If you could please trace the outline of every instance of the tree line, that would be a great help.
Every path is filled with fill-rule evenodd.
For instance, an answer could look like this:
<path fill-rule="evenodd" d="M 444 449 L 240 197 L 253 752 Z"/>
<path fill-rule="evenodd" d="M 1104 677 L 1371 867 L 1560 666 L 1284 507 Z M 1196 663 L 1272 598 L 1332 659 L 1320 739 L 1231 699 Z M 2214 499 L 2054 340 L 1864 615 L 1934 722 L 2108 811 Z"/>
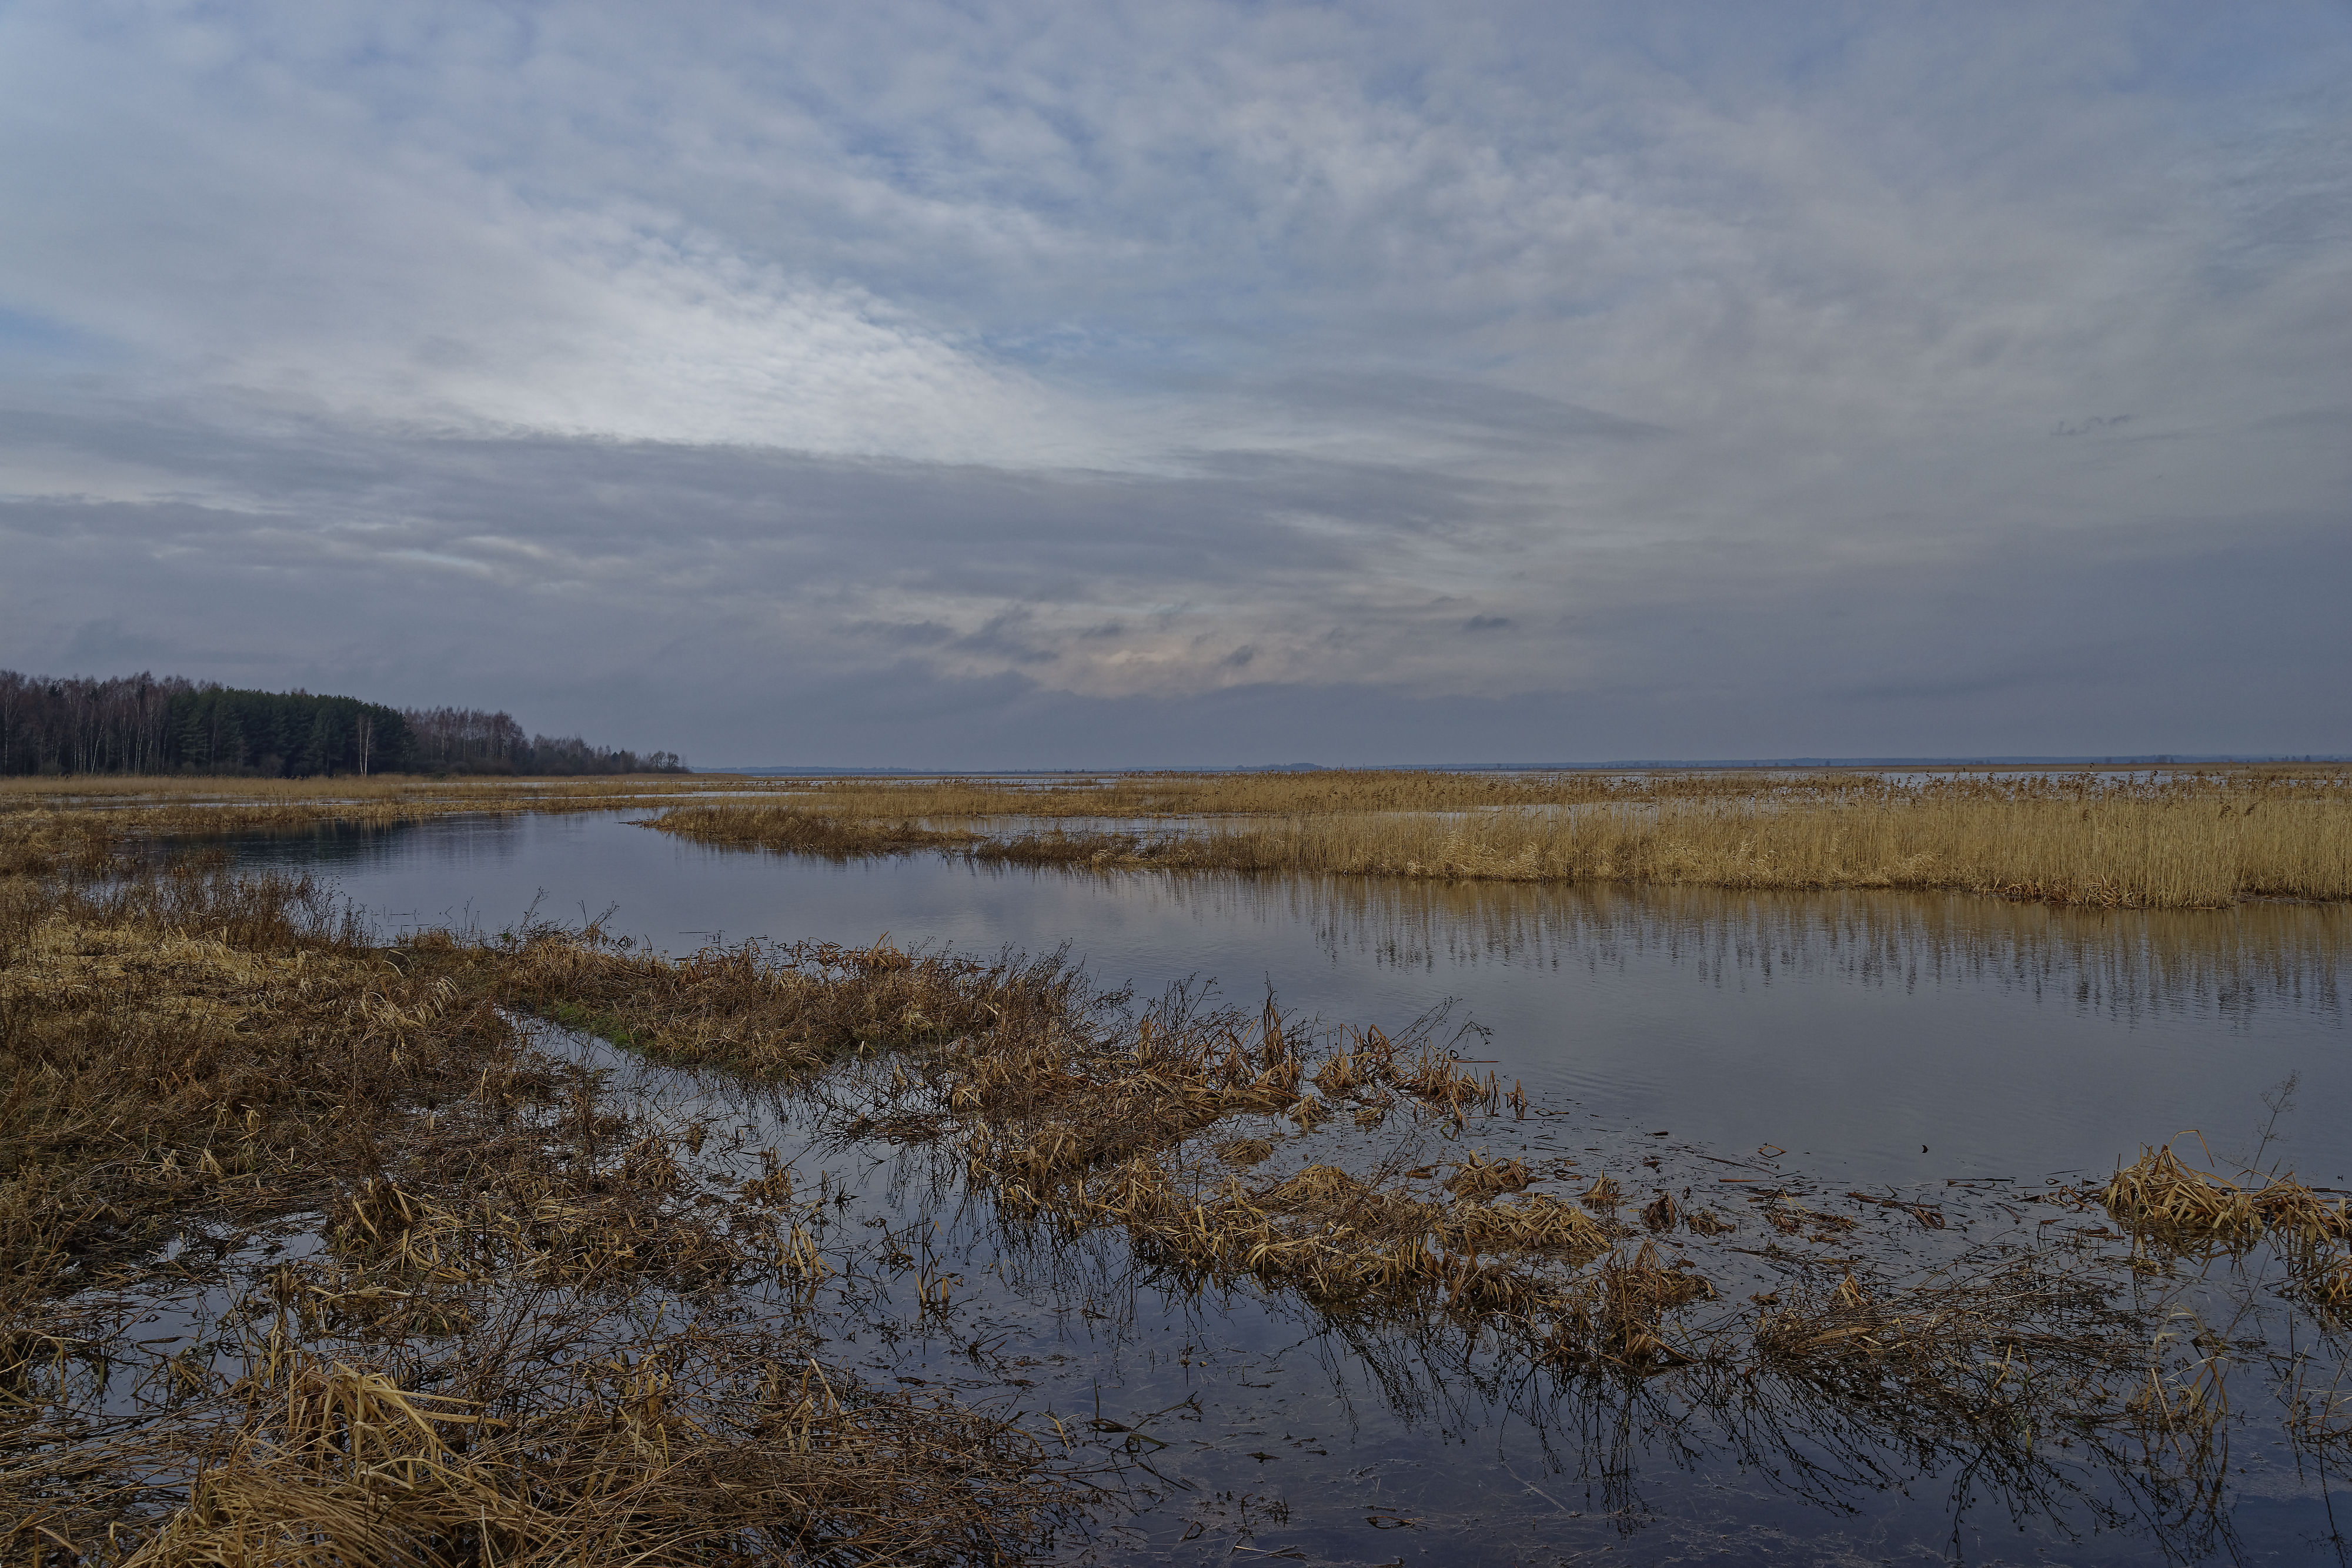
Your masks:
<path fill-rule="evenodd" d="M 345 696 L 237 689 L 176 677 L 49 678 L 0 670 L 0 776 L 187 773 L 257 777 L 304 777 L 404 772 L 533 775 L 574 775 L 686 771 L 676 752 L 635 752 L 593 746 L 578 737 L 528 736 L 509 714 L 456 708 L 401 709 Z"/>

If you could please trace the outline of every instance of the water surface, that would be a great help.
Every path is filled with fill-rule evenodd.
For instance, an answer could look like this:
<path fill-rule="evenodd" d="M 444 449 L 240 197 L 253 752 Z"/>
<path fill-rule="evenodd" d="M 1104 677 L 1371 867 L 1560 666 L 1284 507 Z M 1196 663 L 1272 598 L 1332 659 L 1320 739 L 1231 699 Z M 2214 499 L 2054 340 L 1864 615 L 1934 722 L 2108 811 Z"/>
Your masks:
<path fill-rule="evenodd" d="M 750 939 L 900 943 L 990 952 L 1066 947 L 1099 981 L 1150 994 L 1188 978 L 1253 1008 L 1270 989 L 1285 1008 L 1393 1031 L 1437 1008 L 1507 1088 L 1516 1080 L 1545 1113 L 1471 1126 L 1465 1137 L 1539 1165 L 1663 1183 L 1748 1215 L 1725 1249 L 1705 1255 L 1731 1310 L 1773 1288 L 1754 1218 L 1716 1184 L 1728 1161 L 1834 1200 L 1853 1189 L 1946 1206 L 1950 1230 L 1918 1234 L 1880 1209 L 1853 1205 L 1875 1245 L 1950 1249 L 2042 1236 L 2040 1210 L 1996 1202 L 2007 1184 L 2047 1185 L 2105 1171 L 2184 1128 L 2200 1128 L 2219 1156 L 2261 1155 L 2321 1186 L 2352 1186 L 2352 1099 L 2339 976 L 2352 940 L 2345 911 L 2283 904 L 2210 913 L 2096 913 L 1919 894 L 1766 894 L 982 867 L 931 855 L 848 862 L 709 848 L 634 826 L 627 814 L 439 820 L 383 831 L 256 840 L 238 846 L 245 865 L 304 866 L 331 875 L 387 935 L 428 925 L 496 932 L 539 919 L 580 923 L 678 952 Z M 1279 1552 L 1295 1560 L 1379 1563 L 2343 1561 L 2329 1494 L 2341 1483 L 2284 1439 L 2258 1371 L 2248 1371 L 2218 1526 L 2086 1457 L 2042 1454 L 2050 1469 L 2030 1483 L 1830 1409 L 1696 1407 L 1669 1380 L 1582 1383 L 1533 1375 L 1475 1343 L 1366 1333 L 1290 1298 L 1245 1290 L 1187 1297 L 1136 1261 L 1117 1232 L 1070 1244 L 1022 1243 L 940 1149 L 827 1145 L 788 1113 L 645 1071 L 637 1092 L 727 1122 L 743 1147 L 789 1145 L 847 1192 L 833 1354 L 879 1378 L 1077 1418 L 1095 1414 L 1153 1435 L 1099 1533 L 1072 1548 L 1096 1560 L 1224 1563 Z M 877 1234 L 922 1235 L 962 1291 L 951 1318 L 926 1317 L 851 1244 Z M 2225 1268 L 2199 1310 L 2228 1295 Z"/>
<path fill-rule="evenodd" d="M 1772 894 L 982 866 L 934 855 L 843 862 L 692 844 L 612 814 L 437 820 L 389 831 L 251 841 L 239 851 L 245 863 L 305 864 L 329 874 L 388 932 L 446 924 L 495 932 L 531 918 L 587 921 L 671 952 L 749 938 L 941 945 L 971 951 L 1071 949 L 1098 981 L 1152 994 L 1188 976 L 1213 979 L 1231 1000 L 1256 1002 L 1270 987 L 1283 1005 L 1349 1025 L 1393 1028 L 1444 1002 L 1488 1032 L 1480 1055 L 1529 1092 L 1738 1152 L 1774 1145 L 1858 1181 L 1903 1182 L 2106 1170 L 2147 1144 L 2199 1128 L 2220 1155 L 2252 1154 L 2271 1116 L 2263 1094 L 2294 1075 L 2294 1107 L 2274 1123 L 2269 1153 L 2316 1185 L 2352 1184 L 2352 1082 L 2339 971 L 2352 950 L 2352 912 L 2331 906 L 2258 903 L 2220 912 L 2078 911 L 1933 893 Z"/>

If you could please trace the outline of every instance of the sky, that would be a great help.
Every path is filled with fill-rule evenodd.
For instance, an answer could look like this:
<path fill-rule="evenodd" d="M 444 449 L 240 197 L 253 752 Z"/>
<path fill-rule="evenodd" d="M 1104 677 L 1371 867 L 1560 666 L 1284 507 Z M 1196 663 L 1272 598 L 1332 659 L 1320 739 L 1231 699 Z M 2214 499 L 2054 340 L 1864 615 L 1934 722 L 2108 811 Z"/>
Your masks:
<path fill-rule="evenodd" d="M 156 674 L 511 711 L 528 727 L 723 764 L 951 768 L 1595 761 L 1622 758 L 2352 752 L 2352 5 L 2319 5 L 1235 3 L 199 4 L 0 0 L 0 666 L 48 674 Z"/>

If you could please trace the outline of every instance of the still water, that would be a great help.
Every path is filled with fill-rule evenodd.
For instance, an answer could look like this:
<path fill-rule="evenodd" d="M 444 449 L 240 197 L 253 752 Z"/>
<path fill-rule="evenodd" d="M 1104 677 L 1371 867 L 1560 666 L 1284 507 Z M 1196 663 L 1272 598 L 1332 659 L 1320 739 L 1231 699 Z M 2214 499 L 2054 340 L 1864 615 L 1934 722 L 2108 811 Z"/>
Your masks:
<path fill-rule="evenodd" d="M 1958 1202 L 1952 1182 L 2090 1180 L 2189 1128 L 2223 1162 L 2256 1155 L 2322 1188 L 2352 1186 L 2352 1068 L 2339 978 L 2352 950 L 2352 917 L 2340 909 L 2271 904 L 2217 913 L 2076 913 L 1963 897 L 1460 885 L 989 868 L 934 856 L 843 862 L 686 844 L 614 815 L 436 821 L 391 831 L 250 841 L 239 862 L 322 873 L 386 935 L 436 925 L 495 933 L 531 920 L 587 921 L 670 952 L 751 938 L 1071 952 L 1097 981 L 1150 996 L 1182 980 L 1213 980 L 1223 998 L 1392 1031 L 1442 1007 L 1469 1055 L 1554 1113 L 1515 1147 L 1586 1159 L 1639 1138 L 1696 1182 L 1730 1160 L 1759 1162 L 1809 1186 Z M 2108 1477 L 2067 1491 L 2006 1492 L 1940 1458 L 1911 1465 L 1843 1452 L 1826 1430 L 1768 1450 L 1632 1396 L 1607 1408 L 1514 1380 L 1493 1364 L 1365 1343 L 1281 1300 L 1119 1299 L 1119 1249 L 1024 1260 L 969 1216 L 940 1232 L 977 1291 L 966 1333 L 997 1348 L 994 1381 L 919 1332 L 863 1347 L 867 1373 L 1001 1392 L 1010 1364 L 1031 1407 L 1157 1420 L 1169 1440 L 1127 1511 L 1086 1549 L 1099 1560 L 1227 1561 L 1275 1552 L 1331 1562 L 1939 1562 L 2341 1561 L 2327 1478 L 2257 1430 L 2242 1440 L 2222 1531 L 2185 1530 Z M 905 1152 L 874 1150 L 853 1184 L 885 1221 L 925 1218 Z"/>
<path fill-rule="evenodd" d="M 1445 1002 L 1488 1033 L 1478 1055 L 1536 1094 L 1735 1152 L 1777 1145 L 1842 1178 L 1885 1184 L 2106 1170 L 2185 1129 L 2200 1129 L 2221 1156 L 2252 1152 L 2269 1116 L 2263 1092 L 2295 1076 L 2294 1107 L 2277 1122 L 2270 1153 L 2315 1186 L 2352 1183 L 2352 1058 L 2339 978 L 2352 950 L 2352 910 L 2257 904 L 2225 912 L 2074 912 L 1958 895 L 1810 894 L 1229 877 L 985 867 L 932 856 L 843 862 L 692 845 L 613 814 L 435 821 L 390 832 L 254 841 L 240 852 L 247 863 L 304 865 L 328 875 L 388 934 L 428 925 L 501 930 L 531 917 L 604 926 L 671 953 L 749 938 L 938 945 L 971 952 L 1071 950 L 1097 981 L 1150 995 L 1191 976 L 1215 981 L 1227 999 L 1255 1005 L 1270 987 L 1281 1005 L 1345 1025 L 1396 1028 Z"/>

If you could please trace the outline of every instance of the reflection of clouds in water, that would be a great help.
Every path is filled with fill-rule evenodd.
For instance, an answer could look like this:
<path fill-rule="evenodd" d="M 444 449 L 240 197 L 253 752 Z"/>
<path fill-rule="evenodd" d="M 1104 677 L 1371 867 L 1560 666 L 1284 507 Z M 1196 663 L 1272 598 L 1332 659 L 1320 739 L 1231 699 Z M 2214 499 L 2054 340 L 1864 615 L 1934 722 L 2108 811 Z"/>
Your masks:
<path fill-rule="evenodd" d="M 2129 1022 L 2158 1013 L 2206 1016 L 2243 1024 L 2259 1012 L 2282 1009 L 2342 1021 L 2339 966 L 2352 952 L 2352 911 L 2338 906 L 2259 903 L 2217 911 L 2093 911 L 1951 894 L 1869 891 L 1782 893 L 1701 888 L 1413 883 L 1359 878 L 1258 879 L 1220 875 L 1166 879 L 1160 894 L 1207 918 L 1285 916 L 1311 924 L 1326 954 L 1370 959 L 1383 967 L 1423 969 L 1496 964 L 1523 967 L 1621 969 L 1636 957 L 1664 960 L 1716 984 L 1744 977 L 1827 975 L 1874 988 L 1991 985 Z"/>

